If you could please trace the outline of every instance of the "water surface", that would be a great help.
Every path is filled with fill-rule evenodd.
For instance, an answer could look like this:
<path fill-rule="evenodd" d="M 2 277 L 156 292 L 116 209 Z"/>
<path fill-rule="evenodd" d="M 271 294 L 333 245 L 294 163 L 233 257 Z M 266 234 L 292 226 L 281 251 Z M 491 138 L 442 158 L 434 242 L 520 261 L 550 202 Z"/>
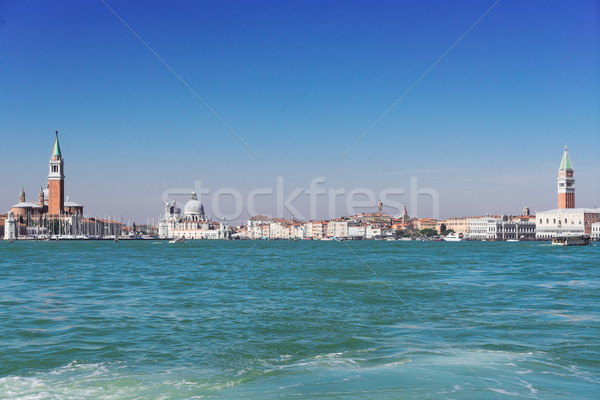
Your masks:
<path fill-rule="evenodd" d="M 594 399 L 600 398 L 600 246 L 559 248 L 546 243 L 424 242 L 197 241 L 174 245 L 163 242 L 0 242 L 0 399 L 187 399 L 191 398 L 330 399 Z"/>

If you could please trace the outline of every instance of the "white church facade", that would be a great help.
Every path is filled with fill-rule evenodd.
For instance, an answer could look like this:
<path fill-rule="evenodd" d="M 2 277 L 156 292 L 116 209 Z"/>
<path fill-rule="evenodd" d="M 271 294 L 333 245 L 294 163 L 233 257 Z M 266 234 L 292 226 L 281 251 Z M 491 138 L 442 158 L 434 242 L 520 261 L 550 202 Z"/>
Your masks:
<path fill-rule="evenodd" d="M 163 239 L 176 239 L 180 238 L 187 239 L 222 239 L 229 240 L 231 237 L 231 229 L 225 221 L 215 222 L 208 218 L 205 213 L 204 208 L 198 199 L 195 190 L 191 195 L 190 199 L 186 204 L 184 208 L 183 215 L 175 200 L 174 202 L 165 202 L 164 219 L 159 223 L 158 230 L 159 237 Z"/>

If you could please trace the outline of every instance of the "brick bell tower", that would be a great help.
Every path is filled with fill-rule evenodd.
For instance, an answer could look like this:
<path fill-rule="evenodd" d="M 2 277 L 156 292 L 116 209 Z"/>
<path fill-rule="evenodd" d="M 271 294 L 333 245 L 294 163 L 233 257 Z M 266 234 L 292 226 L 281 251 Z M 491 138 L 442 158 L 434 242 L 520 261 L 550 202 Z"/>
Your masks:
<path fill-rule="evenodd" d="M 575 208 L 575 180 L 573 176 L 573 170 L 569 155 L 567 150 L 567 146 L 565 146 L 564 154 L 560 165 L 558 179 L 558 209 L 568 209 Z"/>
<path fill-rule="evenodd" d="M 58 137 L 58 131 L 56 131 L 55 141 L 53 151 L 49 163 L 49 174 L 48 178 L 49 182 L 48 207 L 48 214 L 54 216 L 64 213 L 64 161 L 62 157 Z"/>

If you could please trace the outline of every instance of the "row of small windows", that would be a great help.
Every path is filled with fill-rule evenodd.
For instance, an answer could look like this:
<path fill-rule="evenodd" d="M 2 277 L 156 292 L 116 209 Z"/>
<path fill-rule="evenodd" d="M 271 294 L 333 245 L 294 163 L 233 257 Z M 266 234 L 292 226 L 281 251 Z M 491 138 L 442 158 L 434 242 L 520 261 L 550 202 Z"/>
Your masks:
<path fill-rule="evenodd" d="M 543 224 L 543 220 L 541 217 L 539 220 L 540 225 L 541 224 Z M 565 224 L 567 224 L 569 219 L 565 218 L 564 221 Z M 546 224 L 550 224 L 549 219 L 546 219 Z M 557 223 L 556 219 L 553 219 L 553 224 L 555 224 Z M 572 219 L 571 224 L 573 224 L 576 222 L 573 220 Z M 586 225 L 589 225 L 589 221 L 586 221 Z M 558 223 L 561 224 L 561 220 L 559 220 Z M 582 224 L 581 220 L 580 222 L 579 220 L 579 224 Z"/>

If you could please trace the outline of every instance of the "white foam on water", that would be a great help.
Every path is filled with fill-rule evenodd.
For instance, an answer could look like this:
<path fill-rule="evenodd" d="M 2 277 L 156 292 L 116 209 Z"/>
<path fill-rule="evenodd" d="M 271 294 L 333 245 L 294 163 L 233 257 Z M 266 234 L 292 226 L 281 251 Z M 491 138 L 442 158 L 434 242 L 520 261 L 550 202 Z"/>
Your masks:
<path fill-rule="evenodd" d="M 406 360 L 402 360 L 388 363 L 381 365 L 381 367 L 372 367 L 375 368 L 379 368 L 383 367 L 384 368 L 389 367 L 393 367 L 407 364 L 412 362 L 412 360 L 410 359 L 404 359 Z"/>
<path fill-rule="evenodd" d="M 284 354 L 245 369 L 222 371 L 196 370 L 190 367 L 143 374 L 122 363 L 97 364 L 74 362 L 47 372 L 0 378 L 0 399 L 41 400 L 88 400 L 143 399 L 186 399 L 216 396 L 221 397 L 251 393 L 256 395 L 263 389 L 275 397 L 304 392 L 313 394 L 321 388 L 330 395 L 340 388 L 352 391 L 369 384 L 375 376 L 382 383 L 376 388 L 368 388 L 371 395 L 380 390 L 397 390 L 402 382 L 406 382 L 410 391 L 411 382 L 419 382 L 433 392 L 456 398 L 475 389 L 483 390 L 514 398 L 542 399 L 547 392 L 543 373 L 552 373 L 572 382 L 583 382 L 594 377 L 589 373 L 575 366 L 556 365 L 542 353 L 477 350 L 473 351 L 461 350 L 436 354 L 413 354 L 409 359 L 406 352 L 371 358 L 359 358 L 356 351 L 352 351 L 326 353 L 300 359 Z"/>
<path fill-rule="evenodd" d="M 534 388 L 532 384 L 524 380 L 520 379 L 519 380 L 524 387 L 529 390 L 531 394 L 535 394 L 539 391 L 538 390 Z"/>
<path fill-rule="evenodd" d="M 156 399 L 176 399 L 203 398 L 216 392 L 237 386 L 245 382 L 243 378 L 233 379 L 225 377 L 215 377 L 203 371 L 183 370 L 160 372 L 145 374 L 138 374 L 130 371 L 130 367 L 117 363 L 108 365 L 104 364 L 88 364 L 72 362 L 64 366 L 45 372 L 22 376 L 8 376 L 0 378 L 0 399 L 39 400 L 79 400 L 83 399 L 104 400 L 151 398 Z"/>
<path fill-rule="evenodd" d="M 514 371 L 515 373 L 520 375 L 529 374 L 533 372 L 532 370 L 528 369 L 526 370 L 522 370 Z"/>

